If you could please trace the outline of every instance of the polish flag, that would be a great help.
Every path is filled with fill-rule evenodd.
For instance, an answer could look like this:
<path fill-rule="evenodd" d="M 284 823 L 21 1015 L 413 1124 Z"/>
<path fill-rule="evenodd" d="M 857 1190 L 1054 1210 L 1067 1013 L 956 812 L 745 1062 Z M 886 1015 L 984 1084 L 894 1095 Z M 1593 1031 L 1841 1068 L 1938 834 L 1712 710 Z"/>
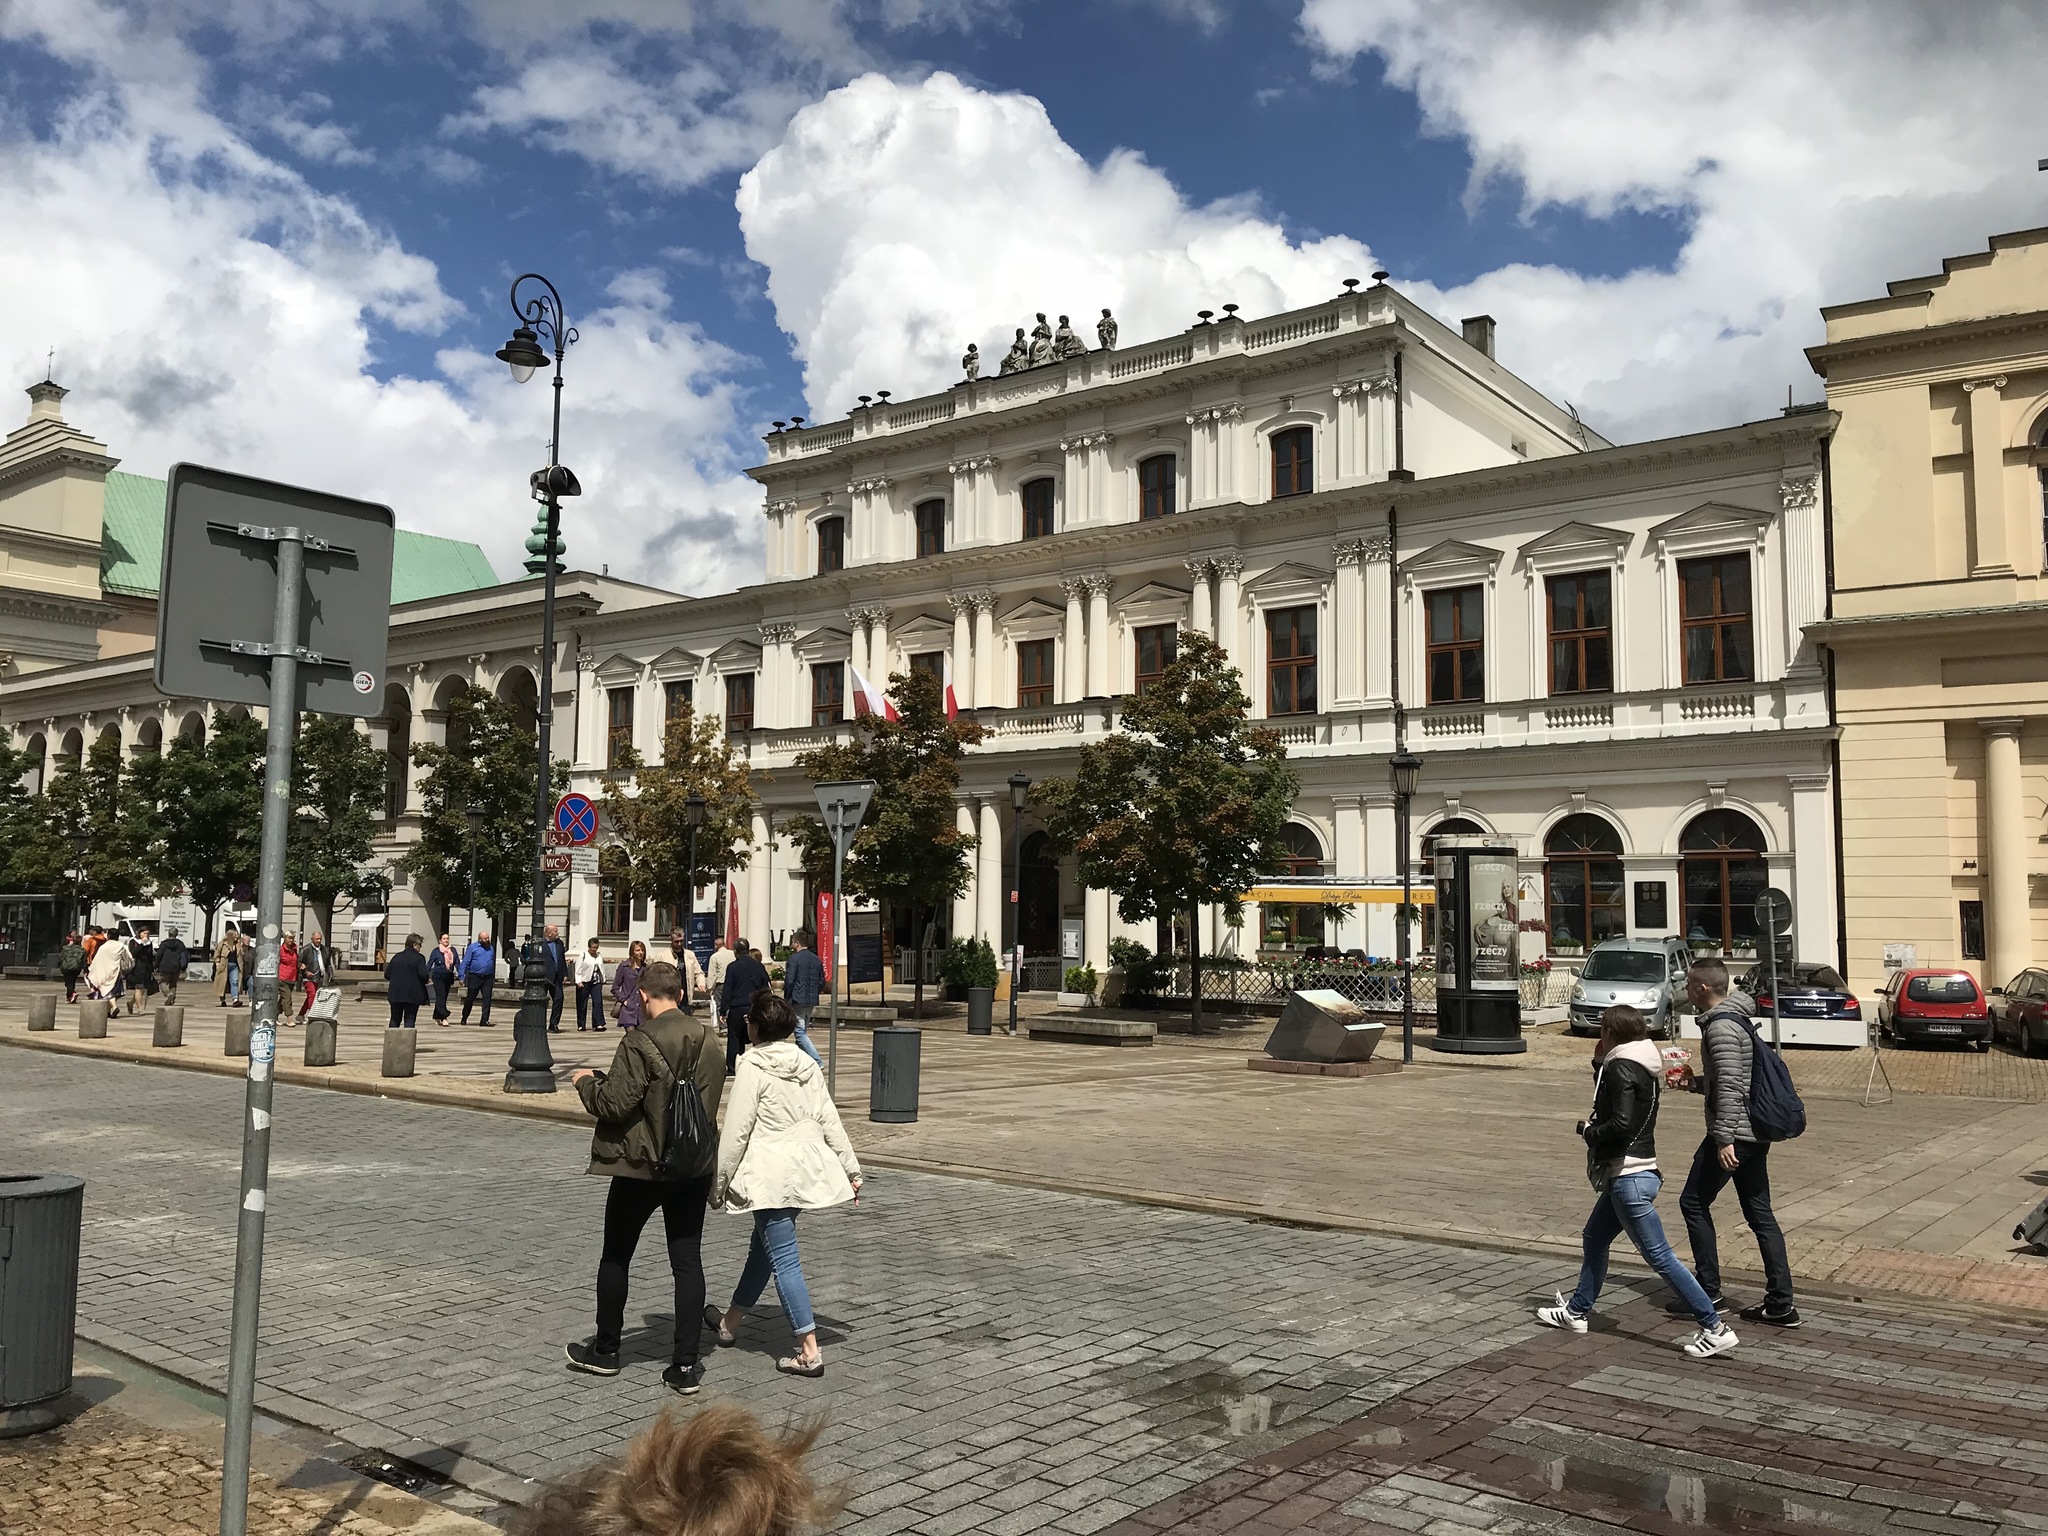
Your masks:
<path fill-rule="evenodd" d="M 949 649 L 943 656 L 942 688 L 945 718 L 949 720 L 957 718 L 958 712 L 958 705 L 953 678 L 951 653 Z"/>
<path fill-rule="evenodd" d="M 728 880 L 727 887 L 728 900 L 727 905 L 727 917 L 725 927 L 725 941 L 728 948 L 735 948 L 742 935 L 740 927 L 740 912 L 736 884 Z"/>
<path fill-rule="evenodd" d="M 885 694 L 856 669 L 852 672 L 854 683 L 855 718 L 871 715 L 876 715 L 892 722 L 900 718 L 898 713 Z"/>

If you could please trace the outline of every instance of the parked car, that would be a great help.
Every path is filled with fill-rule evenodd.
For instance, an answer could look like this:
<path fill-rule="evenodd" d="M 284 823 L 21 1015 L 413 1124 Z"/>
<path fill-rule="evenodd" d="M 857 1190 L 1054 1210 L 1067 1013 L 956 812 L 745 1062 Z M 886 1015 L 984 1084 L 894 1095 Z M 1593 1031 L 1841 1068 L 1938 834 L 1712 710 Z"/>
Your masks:
<path fill-rule="evenodd" d="M 1965 971 L 1942 968 L 1903 969 L 1891 977 L 1879 993 L 1877 1019 L 1879 1038 L 1903 1042 L 1936 1041 L 1968 1042 L 1981 1052 L 1990 1049 L 1992 1023 L 1987 1001 L 1975 978 Z"/>
<path fill-rule="evenodd" d="M 1990 992 L 1989 1005 L 1994 1039 L 2010 1041 L 2024 1056 L 2048 1055 L 2048 971 L 2030 969 L 2021 973 L 2004 987 L 1994 986 Z"/>
<path fill-rule="evenodd" d="M 1684 997 L 1686 974 L 1692 960 L 1690 948 L 1683 940 L 1671 939 L 1618 939 L 1605 941 L 1592 948 L 1571 994 L 1567 1021 L 1572 1033 L 1598 1033 L 1601 1015 L 1609 1007 L 1624 1003 L 1640 1010 L 1653 1037 L 1668 1038 L 1675 1033 L 1675 1014 Z"/>
<path fill-rule="evenodd" d="M 1777 1014 L 1780 1020 L 1833 1020 L 1862 1022 L 1861 1002 L 1849 989 L 1841 973 L 1825 963 L 1795 962 L 1778 964 Z M 1766 964 L 1752 968 L 1735 983 L 1756 1000 L 1758 1027 L 1768 1029 L 1768 1017 L 1772 1010 L 1771 969 Z"/>

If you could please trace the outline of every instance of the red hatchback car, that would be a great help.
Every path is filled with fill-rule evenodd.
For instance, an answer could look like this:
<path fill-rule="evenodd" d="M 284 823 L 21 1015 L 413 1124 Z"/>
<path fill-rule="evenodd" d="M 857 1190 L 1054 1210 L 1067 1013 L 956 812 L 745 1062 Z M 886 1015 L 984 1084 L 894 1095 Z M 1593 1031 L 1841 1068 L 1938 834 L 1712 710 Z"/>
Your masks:
<path fill-rule="evenodd" d="M 1987 999 L 1973 976 L 1961 970 L 1936 968 L 1904 969 L 1888 979 L 1878 996 L 1877 1023 L 1879 1038 L 1902 1042 L 1968 1042 L 1981 1052 L 1990 1050 L 1992 1025 Z"/>

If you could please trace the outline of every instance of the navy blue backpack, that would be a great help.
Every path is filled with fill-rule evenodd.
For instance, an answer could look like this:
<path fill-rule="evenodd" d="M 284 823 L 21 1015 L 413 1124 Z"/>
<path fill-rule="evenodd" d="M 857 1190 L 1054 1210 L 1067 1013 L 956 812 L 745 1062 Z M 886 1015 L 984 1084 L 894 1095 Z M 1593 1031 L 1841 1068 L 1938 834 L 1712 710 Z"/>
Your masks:
<path fill-rule="evenodd" d="M 1806 1130 L 1806 1112 L 1781 1054 L 1764 1040 L 1753 1021 L 1746 1021 L 1752 1041 L 1752 1064 L 1747 1109 L 1752 1127 L 1759 1140 L 1768 1143 L 1796 1138 Z"/>

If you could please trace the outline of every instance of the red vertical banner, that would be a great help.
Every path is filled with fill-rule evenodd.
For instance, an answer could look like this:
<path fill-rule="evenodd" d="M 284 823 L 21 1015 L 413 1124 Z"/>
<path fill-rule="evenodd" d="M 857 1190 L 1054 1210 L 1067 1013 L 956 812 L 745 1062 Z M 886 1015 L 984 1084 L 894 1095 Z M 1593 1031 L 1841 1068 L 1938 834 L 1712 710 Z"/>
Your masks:
<path fill-rule="evenodd" d="M 836 916 L 833 892 L 821 890 L 816 897 L 815 931 L 817 940 L 815 952 L 822 962 L 827 983 L 832 983 L 836 976 Z"/>
<path fill-rule="evenodd" d="M 736 884 L 728 880 L 727 887 L 727 909 L 725 929 L 725 940 L 727 947 L 736 950 L 739 941 L 743 936 L 740 927 L 740 908 L 737 895 Z"/>

